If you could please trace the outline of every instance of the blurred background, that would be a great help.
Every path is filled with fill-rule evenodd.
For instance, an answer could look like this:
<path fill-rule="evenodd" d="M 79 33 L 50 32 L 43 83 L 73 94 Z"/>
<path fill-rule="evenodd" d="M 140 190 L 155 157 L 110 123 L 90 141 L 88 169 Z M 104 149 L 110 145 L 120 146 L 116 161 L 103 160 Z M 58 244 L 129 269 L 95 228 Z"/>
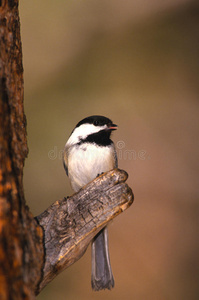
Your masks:
<path fill-rule="evenodd" d="M 118 0 L 56 0 L 28 1 L 20 0 L 20 8 L 25 88 L 25 111 L 27 118 L 27 123 L 29 154 L 25 164 L 24 178 L 25 194 L 29 206 L 34 215 L 38 215 L 56 200 L 72 194 L 69 184 L 62 165 L 62 150 L 74 126 L 84 117 L 94 114 L 106 115 L 120 126 L 113 136 L 119 159 L 119 167 L 127 171 L 129 175 L 128 183 L 135 193 L 135 200 L 132 206 L 113 221 L 109 227 L 109 238 L 111 262 L 115 280 L 115 287 L 112 291 L 92 292 L 90 284 L 91 270 L 90 247 L 80 260 L 61 274 L 46 287 L 36 299 L 41 300 L 68 299 L 147 300 L 168 300 L 199 299 L 199 237 L 199 160 L 198 156 L 199 110 L 199 5 L 198 1 L 184 0 L 152 1 Z"/>

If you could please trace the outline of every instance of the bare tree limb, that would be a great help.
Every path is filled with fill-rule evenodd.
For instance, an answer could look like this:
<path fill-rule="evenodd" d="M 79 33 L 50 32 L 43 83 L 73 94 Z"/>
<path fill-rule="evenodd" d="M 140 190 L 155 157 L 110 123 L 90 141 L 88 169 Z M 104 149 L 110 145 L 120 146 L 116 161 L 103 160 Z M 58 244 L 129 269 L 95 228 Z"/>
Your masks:
<path fill-rule="evenodd" d="M 62 271 L 80 258 L 84 253 L 90 242 L 97 233 L 115 217 L 130 206 L 133 201 L 133 194 L 131 190 L 125 182 L 128 176 L 126 172 L 118 169 L 106 173 L 101 175 L 83 188 L 80 191 L 69 198 L 57 201 L 39 216 L 37 218 L 38 223 L 42 226 L 44 233 L 45 263 L 43 270 L 43 278 L 42 278 L 37 291 L 38 294 L 44 286 Z"/>

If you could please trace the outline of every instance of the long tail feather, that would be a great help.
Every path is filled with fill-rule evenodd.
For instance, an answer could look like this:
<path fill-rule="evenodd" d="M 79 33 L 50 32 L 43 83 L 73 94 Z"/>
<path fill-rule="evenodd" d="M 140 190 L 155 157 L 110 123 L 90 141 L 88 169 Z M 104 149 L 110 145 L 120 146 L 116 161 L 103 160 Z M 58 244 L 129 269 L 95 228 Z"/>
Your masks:
<path fill-rule="evenodd" d="M 110 289 L 114 287 L 114 280 L 111 268 L 110 261 L 108 246 L 108 231 L 106 226 L 105 228 L 100 231 L 95 237 L 92 242 L 92 274 L 91 279 L 92 289 L 97 291 L 103 289 Z"/>

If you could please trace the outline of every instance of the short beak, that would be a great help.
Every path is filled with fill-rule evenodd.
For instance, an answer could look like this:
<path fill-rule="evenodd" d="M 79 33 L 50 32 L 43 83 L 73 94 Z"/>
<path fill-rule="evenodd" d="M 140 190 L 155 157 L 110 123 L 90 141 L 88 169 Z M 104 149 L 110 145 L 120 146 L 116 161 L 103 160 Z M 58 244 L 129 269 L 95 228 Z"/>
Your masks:
<path fill-rule="evenodd" d="M 110 126 L 108 126 L 108 129 L 113 130 L 117 130 L 117 127 L 119 127 L 115 124 L 110 124 Z"/>

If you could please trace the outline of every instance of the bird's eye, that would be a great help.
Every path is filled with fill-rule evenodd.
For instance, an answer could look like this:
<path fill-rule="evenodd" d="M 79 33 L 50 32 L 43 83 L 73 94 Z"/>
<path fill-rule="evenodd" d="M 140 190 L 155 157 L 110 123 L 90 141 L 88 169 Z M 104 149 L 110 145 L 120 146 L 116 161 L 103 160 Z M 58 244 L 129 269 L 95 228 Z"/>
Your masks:
<path fill-rule="evenodd" d="M 95 126 L 98 126 L 99 125 L 99 121 L 95 120 L 94 123 Z"/>

